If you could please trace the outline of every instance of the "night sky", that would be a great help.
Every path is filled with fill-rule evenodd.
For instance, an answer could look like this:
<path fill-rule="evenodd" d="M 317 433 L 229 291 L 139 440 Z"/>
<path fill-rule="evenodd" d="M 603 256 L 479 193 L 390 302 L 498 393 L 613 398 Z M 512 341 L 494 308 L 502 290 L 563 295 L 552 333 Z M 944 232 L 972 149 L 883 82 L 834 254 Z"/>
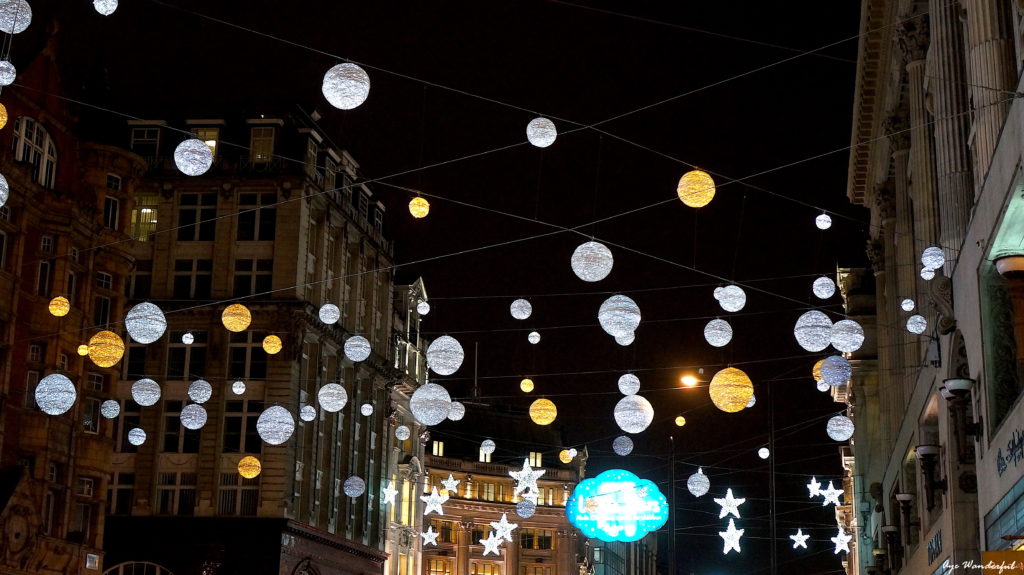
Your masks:
<path fill-rule="evenodd" d="M 422 325 L 429 338 L 446 333 L 459 339 L 470 357 L 454 376 L 436 379 L 463 400 L 473 394 L 473 351 L 478 349 L 478 402 L 522 405 L 541 395 L 555 400 L 569 445 L 589 451 L 588 476 L 618 466 L 668 485 L 669 435 L 676 436 L 679 572 L 719 575 L 769 573 L 769 465 L 754 454 L 769 438 L 768 388 L 773 397 L 779 573 L 833 573 L 841 569 L 829 538 L 835 535 L 833 509 L 807 497 L 808 478 L 840 480 L 839 446 L 825 435 L 825 420 L 843 408 L 815 389 L 809 370 L 822 355 L 803 352 L 792 336 L 793 323 L 804 310 L 816 306 L 841 319 L 840 297 L 819 301 L 809 291 L 814 277 L 864 263 L 867 212 L 848 205 L 845 194 L 860 3 L 843 0 L 823 11 L 821 2 L 496 2 L 263 2 L 123 0 L 116 14 L 104 19 L 84 0 L 72 8 L 52 0 L 38 2 L 35 28 L 46 25 L 47 4 L 59 5 L 60 35 L 74 47 L 63 91 L 88 104 L 86 116 L 121 129 L 126 118 L 91 106 L 139 117 L 225 117 L 223 110 L 293 105 L 322 114 L 336 146 L 349 150 L 387 208 L 386 233 L 395 240 L 398 282 L 423 277 L 433 310 Z M 631 370 L 657 414 L 630 457 L 611 453 L 618 376 Z M 759 404 L 739 414 L 725 414 L 712 406 L 705 388 L 678 389 L 680 376 L 704 370 L 704 381 L 728 364 L 745 370 L 754 381 Z M 350 112 L 334 111 L 320 94 L 321 77 L 342 58 L 362 64 L 373 82 L 367 102 Z M 597 325 L 597 308 L 613 293 L 625 293 L 638 302 L 644 316 L 632 346 L 621 347 Z M 568 263 L 574 247 L 592 238 L 607 244 L 616 258 L 611 276 L 592 285 L 576 278 Z M 743 553 L 723 556 L 717 504 L 727 486 L 742 498 Z M 697 211 L 676 200 L 675 183 L 692 165 L 714 174 L 719 190 L 712 204 Z M 435 440 L 475 433 L 498 441 L 497 461 L 522 460 L 514 437 L 448 424 L 432 430 Z M 525 142 L 525 125 L 538 114 L 554 119 L 561 134 L 553 146 L 541 150 Z M 721 311 L 711 291 L 732 281 L 744 284 L 749 301 L 738 315 Z M 736 335 L 720 350 L 703 341 L 703 325 L 715 316 L 730 320 Z M 429 218 L 414 221 L 405 207 L 412 196 L 402 188 L 418 189 L 432 202 Z M 697 501 L 684 487 L 699 464 L 711 478 L 711 492 Z M 519 296 L 531 300 L 534 316 L 523 322 L 509 316 L 509 304 Z M 788 536 L 799 527 L 812 534 L 808 550 L 794 551 Z M 835 224 L 824 233 L 813 226 L 822 209 L 831 212 Z M 537 389 L 527 397 L 517 386 L 523 376 L 533 377 Z M 39 39 L 14 38 L 14 58 Z M 531 346 L 525 336 L 536 328 L 543 340 Z M 681 413 L 688 421 L 680 430 L 672 422 Z"/>

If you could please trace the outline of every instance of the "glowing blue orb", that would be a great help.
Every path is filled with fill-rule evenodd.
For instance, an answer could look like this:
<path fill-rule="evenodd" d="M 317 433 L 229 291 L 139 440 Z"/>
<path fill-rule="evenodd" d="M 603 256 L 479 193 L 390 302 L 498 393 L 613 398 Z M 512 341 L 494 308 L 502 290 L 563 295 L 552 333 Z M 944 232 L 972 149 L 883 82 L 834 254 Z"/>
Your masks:
<path fill-rule="evenodd" d="M 665 497 L 652 481 L 640 478 L 629 471 L 613 469 L 581 482 L 576 486 L 566 506 L 566 515 L 571 524 L 582 530 L 585 536 L 606 541 L 636 542 L 648 533 L 664 526 L 668 518 L 669 508 Z"/>

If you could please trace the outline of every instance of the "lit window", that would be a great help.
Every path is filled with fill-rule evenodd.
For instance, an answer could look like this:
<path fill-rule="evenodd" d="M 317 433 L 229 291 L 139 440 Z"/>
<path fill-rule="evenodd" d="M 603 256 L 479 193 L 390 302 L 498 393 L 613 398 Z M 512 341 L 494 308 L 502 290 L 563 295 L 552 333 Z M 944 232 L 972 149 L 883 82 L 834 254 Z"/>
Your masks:
<path fill-rule="evenodd" d="M 444 443 L 440 441 L 432 441 L 432 453 L 434 456 L 443 457 L 444 455 Z"/>
<path fill-rule="evenodd" d="M 272 161 L 274 146 L 274 127 L 253 127 L 251 130 L 250 158 L 253 163 L 266 163 Z"/>
<path fill-rule="evenodd" d="M 16 123 L 14 131 L 13 144 L 14 157 L 16 161 L 29 163 L 33 169 L 32 177 L 34 181 L 47 188 L 52 188 L 57 158 L 55 146 L 48 132 L 33 118 L 21 117 Z"/>
<path fill-rule="evenodd" d="M 452 564 L 450 560 L 446 559 L 429 559 L 427 566 L 427 575 L 451 575 L 452 571 Z"/>
<path fill-rule="evenodd" d="M 538 452 L 529 452 L 529 463 L 531 467 L 542 467 L 542 453 Z"/>
<path fill-rule="evenodd" d="M 217 148 L 219 140 L 219 128 L 194 128 L 192 131 L 195 137 L 205 143 L 210 149 L 215 159 L 217 156 Z"/>
<path fill-rule="evenodd" d="M 137 196 L 134 207 L 131 214 L 130 229 L 130 234 L 132 238 L 140 242 L 147 241 L 151 241 L 156 230 L 158 219 L 158 214 L 157 207 L 159 200 L 157 196 L 145 195 L 147 196 Z"/>
<path fill-rule="evenodd" d="M 487 463 L 491 462 L 491 453 L 485 453 L 482 448 L 481 448 L 479 452 L 479 461 Z"/>

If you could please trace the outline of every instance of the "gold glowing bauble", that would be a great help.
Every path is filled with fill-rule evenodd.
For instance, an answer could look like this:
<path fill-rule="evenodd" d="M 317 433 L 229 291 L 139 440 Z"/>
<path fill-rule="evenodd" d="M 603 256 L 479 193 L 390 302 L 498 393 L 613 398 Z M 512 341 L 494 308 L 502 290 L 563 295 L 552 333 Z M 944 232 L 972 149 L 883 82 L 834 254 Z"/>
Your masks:
<path fill-rule="evenodd" d="M 8 119 L 8 113 L 6 107 L 2 104 L 0 104 L 0 130 L 7 125 Z"/>
<path fill-rule="evenodd" d="M 276 354 L 281 351 L 283 346 L 282 341 L 277 335 L 268 335 L 263 341 L 262 346 L 265 352 L 269 354 Z"/>
<path fill-rule="evenodd" d="M 70 303 L 64 296 L 57 296 L 50 301 L 48 308 L 51 314 L 56 317 L 62 317 L 68 314 L 70 310 Z"/>
<path fill-rule="evenodd" d="M 89 346 L 85 344 L 82 344 L 78 346 L 77 351 L 78 355 L 83 356 L 87 356 L 89 353 Z"/>
<path fill-rule="evenodd" d="M 520 387 L 523 392 L 529 393 L 533 391 L 534 387 L 534 383 L 531 379 L 525 378 L 520 382 Z"/>
<path fill-rule="evenodd" d="M 226 308 L 222 314 L 222 322 L 226 329 L 233 332 L 240 332 L 245 330 L 250 324 L 252 319 L 251 312 L 243 304 L 232 304 Z"/>
<path fill-rule="evenodd" d="M 573 458 L 568 450 L 561 450 L 559 454 L 559 460 L 563 463 L 567 464 L 571 462 Z"/>
<path fill-rule="evenodd" d="M 93 336 L 90 340 L 88 346 L 88 355 L 95 365 L 102 367 L 111 367 L 120 361 L 123 356 L 125 348 L 123 340 L 116 334 L 110 331 L 101 331 Z"/>
<path fill-rule="evenodd" d="M 549 425 L 554 421 L 557 415 L 557 410 L 554 403 L 547 399 L 541 398 L 533 402 L 529 409 L 529 414 L 534 423 L 541 425 Z"/>
<path fill-rule="evenodd" d="M 421 197 L 417 197 L 409 202 L 409 210 L 412 216 L 418 219 L 426 217 L 429 213 L 430 205 L 426 199 Z"/>
<path fill-rule="evenodd" d="M 812 375 L 815 381 L 817 382 L 822 380 L 821 368 L 825 359 L 821 359 L 815 363 L 812 369 Z"/>
<path fill-rule="evenodd" d="M 745 409 L 753 393 L 753 387 L 750 378 L 741 370 L 734 368 L 726 368 L 716 373 L 712 379 L 709 388 L 710 397 L 717 408 L 728 413 L 734 413 Z"/>
<path fill-rule="evenodd" d="M 710 175 L 700 170 L 693 170 L 683 175 L 678 184 L 677 189 L 677 193 L 681 201 L 689 207 L 698 208 L 705 206 L 710 203 L 715 194 L 715 183 Z"/>
<path fill-rule="evenodd" d="M 675 418 L 675 424 L 679 427 L 683 427 L 686 423 L 686 418 L 680 415 Z"/>
<path fill-rule="evenodd" d="M 259 459 L 253 456 L 246 456 L 239 461 L 237 468 L 239 473 L 243 478 L 250 479 L 257 477 L 261 472 L 262 467 Z"/>

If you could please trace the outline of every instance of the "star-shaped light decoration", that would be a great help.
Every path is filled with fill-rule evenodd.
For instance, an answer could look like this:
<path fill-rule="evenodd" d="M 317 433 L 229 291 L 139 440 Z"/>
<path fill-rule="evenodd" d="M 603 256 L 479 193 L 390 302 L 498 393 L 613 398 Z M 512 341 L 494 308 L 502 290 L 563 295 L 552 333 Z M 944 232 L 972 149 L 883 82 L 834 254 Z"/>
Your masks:
<path fill-rule="evenodd" d="M 423 539 L 423 546 L 430 545 L 437 545 L 436 541 L 440 534 L 439 532 L 435 532 L 432 525 L 429 525 L 427 531 L 419 534 Z"/>
<path fill-rule="evenodd" d="M 457 487 L 461 480 L 456 480 L 450 472 L 448 479 L 442 481 L 441 483 L 446 490 L 453 493 L 458 493 Z"/>
<path fill-rule="evenodd" d="M 788 537 L 794 541 L 793 549 L 801 547 L 807 550 L 806 540 L 811 536 L 807 534 L 802 534 L 802 529 L 798 529 L 798 532 L 795 534 Z"/>
<path fill-rule="evenodd" d="M 388 485 L 382 489 L 382 492 L 385 505 L 389 504 L 394 505 L 395 503 L 395 497 L 399 490 L 394 489 L 394 482 L 390 481 Z"/>
<path fill-rule="evenodd" d="M 442 505 L 449 500 L 448 494 L 440 495 L 436 486 L 433 487 L 430 495 L 422 496 L 420 498 L 426 505 L 423 514 L 428 515 L 432 511 L 436 511 L 439 515 L 443 515 Z"/>
<path fill-rule="evenodd" d="M 495 529 L 495 533 L 498 538 L 508 540 L 506 541 L 512 542 L 513 541 L 511 533 L 513 529 L 517 528 L 518 524 L 508 522 L 507 517 L 507 513 L 503 513 L 501 517 L 500 521 L 493 521 L 489 524 Z"/>
<path fill-rule="evenodd" d="M 736 518 L 740 518 L 740 514 L 737 507 L 745 502 L 745 498 L 734 498 L 731 488 L 729 488 L 725 498 L 715 498 L 714 501 L 721 506 L 719 518 L 723 518 L 730 514 L 734 514 Z"/>
<path fill-rule="evenodd" d="M 514 492 L 514 496 L 523 493 L 524 498 L 531 498 L 536 501 L 539 491 L 536 481 L 547 471 L 543 469 L 537 470 L 533 470 L 529 464 L 528 460 L 524 458 L 524 464 L 521 471 L 510 471 L 509 474 L 517 483 Z"/>
<path fill-rule="evenodd" d="M 741 529 L 737 530 L 734 524 L 734 520 L 730 518 L 727 530 L 723 532 L 719 532 L 719 535 L 724 539 L 724 545 L 723 554 L 727 554 L 734 548 L 738 554 L 741 552 L 739 541 L 745 530 Z"/>
<path fill-rule="evenodd" d="M 811 481 L 807 485 L 809 492 L 809 497 L 813 498 L 820 495 L 820 491 L 821 483 L 817 481 L 815 477 L 812 476 Z"/>
<path fill-rule="evenodd" d="M 499 536 L 498 538 L 493 530 L 488 533 L 488 537 L 478 541 L 484 546 L 483 557 L 491 553 L 496 555 L 500 555 L 498 548 L 502 540 Z"/>
<path fill-rule="evenodd" d="M 848 544 L 852 539 L 851 535 L 845 533 L 840 526 L 836 536 L 831 538 L 831 540 L 835 545 L 834 554 L 838 554 L 842 551 L 849 553 L 849 548 Z"/>
<path fill-rule="evenodd" d="M 844 491 L 834 488 L 832 481 L 829 481 L 827 488 L 825 490 L 821 490 L 820 493 L 824 498 L 823 506 L 826 506 L 831 503 L 837 506 L 841 505 L 840 498 Z"/>

